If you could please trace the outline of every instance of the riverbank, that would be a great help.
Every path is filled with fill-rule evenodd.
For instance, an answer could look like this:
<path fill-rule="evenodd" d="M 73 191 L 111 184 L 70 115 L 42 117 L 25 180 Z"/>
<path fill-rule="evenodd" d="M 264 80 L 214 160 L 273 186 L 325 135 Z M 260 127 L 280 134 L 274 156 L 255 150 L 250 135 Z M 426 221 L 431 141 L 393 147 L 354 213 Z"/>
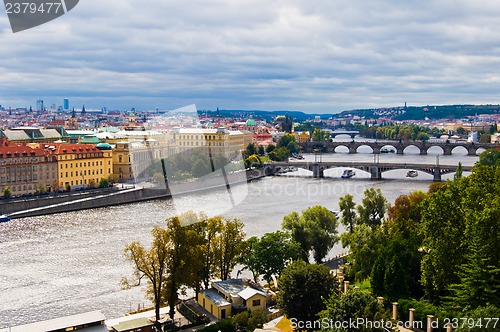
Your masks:
<path fill-rule="evenodd" d="M 46 215 L 65 212 L 75 211 L 112 206 L 158 199 L 170 198 L 174 195 L 184 195 L 227 187 L 229 191 L 232 185 L 237 185 L 258 179 L 264 176 L 262 171 L 258 170 L 248 170 L 244 173 L 237 173 L 229 174 L 226 178 L 216 176 L 189 182 L 176 183 L 169 186 L 161 185 L 146 187 L 135 187 L 122 189 L 112 188 L 107 191 L 100 191 L 86 194 L 72 195 L 57 197 L 50 197 L 50 199 L 35 199 L 15 202 L 15 204 L 7 203 L 0 206 L 2 213 L 8 214 L 9 218 L 14 219 Z"/>

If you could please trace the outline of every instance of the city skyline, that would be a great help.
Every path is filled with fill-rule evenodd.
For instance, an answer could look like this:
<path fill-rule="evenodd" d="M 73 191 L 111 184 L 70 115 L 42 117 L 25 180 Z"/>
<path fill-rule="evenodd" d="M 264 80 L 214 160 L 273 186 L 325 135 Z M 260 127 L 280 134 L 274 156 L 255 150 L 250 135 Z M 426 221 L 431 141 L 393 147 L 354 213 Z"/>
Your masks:
<path fill-rule="evenodd" d="M 396 3 L 388 1 L 358 4 L 346 1 L 305 3 L 301 1 L 247 2 L 223 0 L 182 3 L 153 0 L 139 4 L 128 1 L 111 0 L 104 3 L 93 0 L 86 0 L 66 15 L 44 25 L 15 34 L 11 32 L 7 14 L 0 15 L 0 31 L 3 49 L 0 55 L 0 106 L 28 107 L 43 98 L 46 107 L 53 104 L 62 105 L 65 97 L 76 107 L 119 109 L 173 109 L 195 103 L 199 109 L 237 109 L 296 110 L 308 113 L 334 113 L 349 109 L 387 107 L 408 103 L 413 105 L 476 104 L 499 104 L 500 76 L 493 70 L 500 65 L 500 40 L 496 25 L 500 12 L 495 2 L 482 0 L 473 4 L 466 1 L 431 1 L 424 3 Z"/>

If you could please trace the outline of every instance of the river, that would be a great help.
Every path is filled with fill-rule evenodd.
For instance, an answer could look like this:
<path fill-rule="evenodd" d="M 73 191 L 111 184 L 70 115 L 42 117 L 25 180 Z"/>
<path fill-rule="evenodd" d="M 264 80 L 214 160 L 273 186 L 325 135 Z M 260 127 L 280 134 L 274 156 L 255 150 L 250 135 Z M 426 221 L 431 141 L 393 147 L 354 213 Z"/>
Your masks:
<path fill-rule="evenodd" d="M 12 326 L 94 310 L 101 310 L 107 318 L 116 318 L 144 303 L 148 305 L 141 287 L 124 290 L 120 288 L 120 279 L 131 275 L 132 269 L 130 264 L 124 260 L 123 251 L 125 245 L 133 241 L 140 241 L 148 245 L 151 238 L 150 233 L 153 226 L 163 225 L 166 218 L 182 211 L 219 209 L 227 199 L 227 192 L 223 189 L 166 199 L 111 207 L 14 220 L 0 225 L 0 328 Z M 368 173 L 357 172 L 356 176 L 347 180 L 339 179 L 342 169 L 325 170 L 325 179 L 292 175 L 311 175 L 308 171 L 291 172 L 286 176 L 264 178 L 239 187 L 240 191 L 245 193 L 244 200 L 223 214 L 230 218 L 238 218 L 244 222 L 247 236 L 260 235 L 280 229 L 281 222 L 284 216 L 294 211 L 301 211 L 312 205 L 322 205 L 330 209 L 338 209 L 339 198 L 348 193 L 353 195 L 356 202 L 360 202 L 365 189 L 372 187 L 380 188 L 389 202 L 393 202 L 399 195 L 415 190 L 427 190 L 433 176 L 424 174 L 412 179 L 405 178 L 406 170 L 399 170 L 383 173 L 383 181 L 370 181 Z M 435 155 L 420 156 L 413 154 L 401 156 L 386 154 L 380 156 L 380 162 L 435 163 L 455 165 L 460 161 L 465 165 L 471 165 L 479 158 L 461 155 L 440 156 L 438 161 Z M 321 156 L 323 161 L 336 160 L 373 161 L 373 155 L 363 153 L 352 155 L 338 153 Z M 331 252 L 330 257 L 343 251 L 338 244 Z M 308 155 L 305 160 L 313 160 L 319 156 Z"/>

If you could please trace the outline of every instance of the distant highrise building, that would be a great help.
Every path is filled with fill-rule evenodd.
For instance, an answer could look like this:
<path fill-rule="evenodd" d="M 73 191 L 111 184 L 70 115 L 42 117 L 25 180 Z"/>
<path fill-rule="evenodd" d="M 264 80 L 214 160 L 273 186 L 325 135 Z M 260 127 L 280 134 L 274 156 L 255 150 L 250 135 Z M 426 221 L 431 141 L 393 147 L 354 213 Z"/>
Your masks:
<path fill-rule="evenodd" d="M 43 112 L 44 108 L 44 104 L 43 100 L 39 99 L 38 101 L 37 99 L 37 109 L 38 111 L 42 110 Z"/>
<path fill-rule="evenodd" d="M 65 98 L 64 101 L 64 107 L 63 105 L 64 110 L 69 110 L 69 100 Z"/>

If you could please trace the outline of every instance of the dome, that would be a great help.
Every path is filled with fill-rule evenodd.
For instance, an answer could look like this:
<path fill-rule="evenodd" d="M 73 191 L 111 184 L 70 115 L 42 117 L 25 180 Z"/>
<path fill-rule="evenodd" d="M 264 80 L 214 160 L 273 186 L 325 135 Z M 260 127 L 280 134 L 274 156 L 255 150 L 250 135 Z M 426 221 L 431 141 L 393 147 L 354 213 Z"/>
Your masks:
<path fill-rule="evenodd" d="M 106 143 L 100 143 L 96 145 L 96 148 L 100 150 L 112 150 L 112 146 L 110 144 Z"/>
<path fill-rule="evenodd" d="M 258 126 L 257 125 L 256 121 L 252 118 L 250 117 L 246 122 L 246 126 L 250 127 L 254 126 Z"/>

